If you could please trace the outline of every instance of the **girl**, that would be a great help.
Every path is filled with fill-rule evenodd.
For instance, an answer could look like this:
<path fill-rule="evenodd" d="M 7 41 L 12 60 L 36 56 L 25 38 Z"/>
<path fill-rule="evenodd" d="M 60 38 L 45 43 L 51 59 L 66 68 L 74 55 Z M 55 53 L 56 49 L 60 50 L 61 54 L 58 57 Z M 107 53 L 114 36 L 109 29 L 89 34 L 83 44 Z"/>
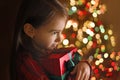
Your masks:
<path fill-rule="evenodd" d="M 50 80 L 48 76 L 46 71 L 44 71 L 44 69 L 40 63 L 40 59 L 41 59 L 49 55 L 50 55 L 51 51 L 55 49 L 58 44 L 61 40 L 61 34 L 63 30 L 67 20 L 67 11 L 66 11 L 64 3 L 61 2 L 63 1 L 55 0 L 23 0 L 23 2 L 20 8 L 20 11 L 18 15 L 18 19 L 16 25 L 16 29 L 15 34 L 13 51 L 11 69 L 11 80 Z M 75 80 L 88 80 L 90 76 L 90 66 L 85 62 L 79 62 L 70 74 L 71 75 L 75 75 Z"/>

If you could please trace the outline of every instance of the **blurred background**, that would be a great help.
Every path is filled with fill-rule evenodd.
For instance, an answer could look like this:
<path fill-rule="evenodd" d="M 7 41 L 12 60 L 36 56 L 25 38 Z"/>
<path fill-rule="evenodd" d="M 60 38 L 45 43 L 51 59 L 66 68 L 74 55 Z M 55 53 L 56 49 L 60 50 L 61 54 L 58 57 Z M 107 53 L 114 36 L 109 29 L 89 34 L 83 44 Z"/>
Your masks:
<path fill-rule="evenodd" d="M 0 20 L 1 18 L 0 23 L 1 23 L 0 28 L 1 28 L 0 31 L 0 55 L 1 53 L 0 58 L 0 80 L 9 80 L 9 67 L 10 55 L 12 43 L 13 34 L 14 30 L 15 20 L 16 22 L 16 17 L 19 7 L 20 4 L 22 0 L 0 0 Z M 111 29 L 112 29 L 114 34 L 116 45 L 114 49 L 117 53 L 118 52 L 120 51 L 120 34 L 119 36 L 120 32 L 120 21 L 119 23 L 120 19 L 120 9 L 119 11 L 120 5 L 119 6 L 120 0 L 100 0 L 101 2 L 105 4 L 107 8 L 107 12 L 101 16 L 100 15 L 100 19 L 103 20 L 101 21 L 107 25 L 111 25 Z"/>

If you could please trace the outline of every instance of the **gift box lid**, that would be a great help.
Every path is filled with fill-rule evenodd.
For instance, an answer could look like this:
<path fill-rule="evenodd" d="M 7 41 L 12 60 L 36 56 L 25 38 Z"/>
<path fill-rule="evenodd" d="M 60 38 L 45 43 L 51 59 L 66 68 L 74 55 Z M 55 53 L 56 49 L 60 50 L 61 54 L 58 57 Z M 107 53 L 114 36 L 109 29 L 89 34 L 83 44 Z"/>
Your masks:
<path fill-rule="evenodd" d="M 72 58 L 74 53 L 77 51 L 77 48 L 67 48 L 63 49 L 59 49 L 58 51 L 53 52 L 53 54 L 52 54 L 46 58 L 45 58 L 41 60 L 41 64 L 44 68 L 46 72 L 48 72 L 49 75 L 61 76 L 62 75 L 66 72 L 66 68 L 65 63 L 69 60 L 71 59 L 69 58 Z"/>

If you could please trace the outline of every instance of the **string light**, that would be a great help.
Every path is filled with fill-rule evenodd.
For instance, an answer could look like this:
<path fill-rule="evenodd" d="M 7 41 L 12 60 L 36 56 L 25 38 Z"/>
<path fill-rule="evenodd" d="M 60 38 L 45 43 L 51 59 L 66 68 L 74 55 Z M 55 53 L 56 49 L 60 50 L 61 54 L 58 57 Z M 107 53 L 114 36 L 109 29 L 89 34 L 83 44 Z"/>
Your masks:
<path fill-rule="evenodd" d="M 116 53 L 117 52 L 110 52 L 108 53 L 107 51 L 109 47 L 109 44 L 108 46 L 104 43 L 110 40 L 112 47 L 115 47 L 116 43 L 115 41 L 115 37 L 113 35 L 113 31 L 110 29 L 107 30 L 107 26 L 104 26 L 102 22 L 100 21 L 98 17 L 99 15 L 104 13 L 106 9 L 106 6 L 104 4 L 98 3 L 101 1 L 99 0 L 89 0 L 91 1 L 83 0 L 70 0 L 70 5 L 68 11 L 69 17 L 70 15 L 70 20 L 68 20 L 66 24 L 65 29 L 72 29 L 73 27 L 73 32 L 70 30 L 71 31 L 70 36 L 70 41 L 74 41 L 73 42 L 69 42 L 69 41 L 65 35 L 63 39 L 63 44 L 61 45 L 65 45 L 63 47 L 67 46 L 71 46 L 71 45 L 76 47 L 81 48 L 79 53 L 83 55 L 88 53 L 88 51 L 92 49 L 91 48 L 95 49 L 93 51 L 94 52 L 91 56 L 90 55 L 88 60 L 92 63 L 92 69 L 93 69 L 95 74 L 91 78 L 91 80 L 105 80 L 102 78 L 109 77 L 113 74 L 114 70 L 116 70 L 114 71 L 120 70 L 120 67 L 118 67 L 117 62 L 114 61 L 120 61 L 120 52 Z M 107 67 L 105 63 L 107 62 L 111 64 L 112 65 L 107 64 Z M 104 75 L 100 75 L 103 73 L 104 73 Z M 84 21 L 84 23 L 82 22 L 80 21 Z M 86 19 L 88 18 L 89 20 Z M 94 65 L 94 69 L 93 67 Z M 74 19 L 71 19 L 72 18 Z M 73 40 L 74 39 L 76 40 Z M 73 44 L 70 44 L 71 43 Z M 95 50 L 95 53 L 94 51 Z"/>
<path fill-rule="evenodd" d="M 88 40 L 87 38 L 84 38 L 83 41 L 84 44 L 87 44 Z"/>
<path fill-rule="evenodd" d="M 97 3 L 93 0 L 91 0 L 91 4 L 94 5 Z"/>
<path fill-rule="evenodd" d="M 99 27 L 95 27 L 95 31 L 98 32 L 99 32 Z"/>
<path fill-rule="evenodd" d="M 100 60 L 99 58 L 99 63 L 103 63 L 104 59 L 102 57 Z"/>
<path fill-rule="evenodd" d="M 70 28 L 72 24 L 72 20 L 68 20 L 66 24 L 65 29 L 66 29 Z"/>
<path fill-rule="evenodd" d="M 97 66 L 100 64 L 99 60 L 96 60 L 95 63 Z"/>
<path fill-rule="evenodd" d="M 70 5 L 73 6 L 77 3 L 76 2 L 75 0 L 70 0 Z"/>
<path fill-rule="evenodd" d="M 74 31 L 78 31 L 78 23 L 74 21 L 72 24 L 73 28 Z"/>
<path fill-rule="evenodd" d="M 95 12 L 91 15 L 96 18 L 97 17 L 97 13 Z"/>
<path fill-rule="evenodd" d="M 115 54 L 117 53 L 113 52 L 110 54 L 110 58 L 114 60 L 115 56 Z"/>
<path fill-rule="evenodd" d="M 111 29 L 109 30 L 108 31 L 109 36 L 110 35 L 114 34 L 113 33 Z"/>
<path fill-rule="evenodd" d="M 68 39 L 64 39 L 63 41 L 63 45 L 65 45 L 65 46 L 69 44 L 69 40 Z"/>
<path fill-rule="evenodd" d="M 75 44 L 77 47 L 80 47 L 80 41 L 76 41 Z"/>
<path fill-rule="evenodd" d="M 104 39 L 107 40 L 108 40 L 108 35 L 106 35 L 108 34 L 104 35 Z"/>
<path fill-rule="evenodd" d="M 104 55 L 104 58 L 108 58 L 109 56 L 108 52 L 107 54 L 106 52 Z"/>
<path fill-rule="evenodd" d="M 91 28 L 94 28 L 95 27 L 95 23 L 93 22 L 88 23 L 90 24 Z"/>
<path fill-rule="evenodd" d="M 91 77 L 91 79 L 89 80 L 97 80 L 96 77 Z"/>
<path fill-rule="evenodd" d="M 116 37 L 112 36 L 110 38 L 112 46 L 115 47 L 116 43 L 115 42 L 115 38 Z"/>
<path fill-rule="evenodd" d="M 105 52 L 105 45 L 101 45 L 101 51 L 104 52 Z"/>
<path fill-rule="evenodd" d="M 95 35 L 96 39 L 100 39 L 100 34 L 97 34 Z"/>
<path fill-rule="evenodd" d="M 71 10 L 75 13 L 77 11 L 77 7 L 76 6 L 72 6 Z"/>

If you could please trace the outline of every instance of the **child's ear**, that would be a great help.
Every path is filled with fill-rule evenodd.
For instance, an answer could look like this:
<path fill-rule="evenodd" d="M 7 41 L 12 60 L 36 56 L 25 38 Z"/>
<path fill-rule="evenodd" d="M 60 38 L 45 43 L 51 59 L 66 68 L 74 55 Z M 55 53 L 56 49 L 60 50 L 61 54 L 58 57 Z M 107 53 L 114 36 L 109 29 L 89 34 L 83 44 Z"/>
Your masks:
<path fill-rule="evenodd" d="M 35 29 L 31 24 L 27 23 L 25 24 L 24 25 L 24 31 L 26 35 L 32 38 L 34 37 L 35 33 Z"/>

